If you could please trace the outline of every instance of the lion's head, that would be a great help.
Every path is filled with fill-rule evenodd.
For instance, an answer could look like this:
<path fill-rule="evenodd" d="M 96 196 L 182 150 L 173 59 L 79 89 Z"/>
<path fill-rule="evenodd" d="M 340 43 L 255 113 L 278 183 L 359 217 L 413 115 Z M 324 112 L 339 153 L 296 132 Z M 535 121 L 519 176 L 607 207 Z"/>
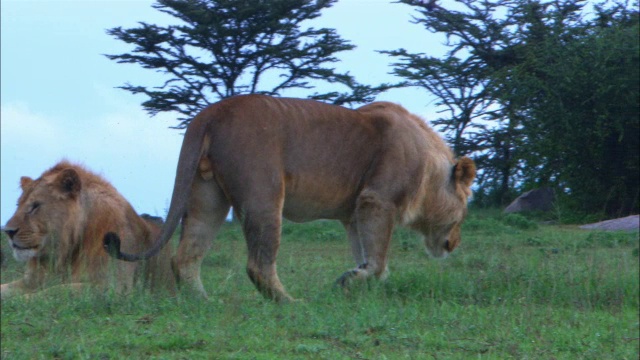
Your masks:
<path fill-rule="evenodd" d="M 34 180 L 28 177 L 22 177 L 20 181 L 22 193 L 18 201 L 18 207 L 14 215 L 7 223 L 5 227 L 14 257 L 20 261 L 25 261 L 31 258 L 45 256 L 52 253 L 52 248 L 59 246 L 59 242 L 64 241 L 72 234 L 80 211 L 80 193 L 83 186 L 77 170 L 71 167 L 62 168 L 60 164 L 44 174 L 41 178 Z"/>
<path fill-rule="evenodd" d="M 420 176 L 416 177 L 421 180 L 416 193 L 409 205 L 404 209 L 402 223 L 422 233 L 427 253 L 434 257 L 445 257 L 455 249 L 461 242 L 461 226 L 467 213 L 468 200 L 472 193 L 471 187 L 476 175 L 476 168 L 474 162 L 469 158 L 464 156 L 456 160 L 453 153 L 440 136 L 421 119 L 413 114 L 405 113 L 406 117 L 412 121 L 420 128 L 425 141 L 424 164 Z M 385 104 L 399 111 L 397 107 Z"/>
<path fill-rule="evenodd" d="M 467 213 L 467 203 L 471 193 L 471 186 L 476 174 L 475 162 L 466 157 L 462 157 L 455 164 L 449 177 L 443 186 L 439 187 L 433 197 L 427 196 L 424 203 L 424 218 L 411 226 L 423 233 L 426 250 L 432 257 L 445 257 L 455 249 L 461 243 L 461 226 Z"/>
<path fill-rule="evenodd" d="M 440 197 L 438 206 L 440 210 L 432 215 L 425 217 L 431 221 L 414 223 L 413 227 L 418 229 L 424 235 L 424 243 L 428 254 L 434 257 L 445 257 L 460 245 L 460 235 L 462 223 L 467 213 L 467 203 L 468 199 L 471 194 L 471 185 L 476 174 L 476 169 L 472 160 L 466 157 L 462 157 L 455 165 L 451 176 L 450 183 L 439 189 L 438 191 L 444 193 L 451 193 L 447 196 L 435 194 Z M 433 208 L 434 203 L 429 200 L 424 206 Z M 447 217 L 434 216 L 438 214 L 442 214 L 442 210 L 446 210 Z"/>

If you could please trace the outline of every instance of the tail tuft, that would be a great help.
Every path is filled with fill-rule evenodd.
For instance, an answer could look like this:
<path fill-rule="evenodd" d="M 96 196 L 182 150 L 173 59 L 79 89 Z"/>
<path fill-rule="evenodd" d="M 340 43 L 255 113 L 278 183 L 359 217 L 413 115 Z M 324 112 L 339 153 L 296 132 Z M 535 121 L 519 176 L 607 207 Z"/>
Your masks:
<path fill-rule="evenodd" d="M 120 238 L 117 234 L 112 232 L 105 233 L 103 240 L 103 247 L 111 257 L 118 259 L 122 259 L 122 254 L 120 250 L 121 244 Z"/>

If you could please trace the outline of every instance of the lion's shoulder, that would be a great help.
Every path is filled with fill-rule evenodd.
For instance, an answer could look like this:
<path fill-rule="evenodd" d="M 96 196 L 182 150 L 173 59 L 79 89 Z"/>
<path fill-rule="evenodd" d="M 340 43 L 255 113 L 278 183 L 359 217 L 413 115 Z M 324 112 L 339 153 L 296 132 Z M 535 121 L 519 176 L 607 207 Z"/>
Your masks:
<path fill-rule="evenodd" d="M 392 102 L 384 101 L 376 101 L 378 102 L 373 102 L 362 106 L 356 109 L 357 111 L 365 113 L 378 112 L 382 112 L 393 113 L 403 115 L 410 115 L 410 113 L 402 106 L 398 104 Z"/>

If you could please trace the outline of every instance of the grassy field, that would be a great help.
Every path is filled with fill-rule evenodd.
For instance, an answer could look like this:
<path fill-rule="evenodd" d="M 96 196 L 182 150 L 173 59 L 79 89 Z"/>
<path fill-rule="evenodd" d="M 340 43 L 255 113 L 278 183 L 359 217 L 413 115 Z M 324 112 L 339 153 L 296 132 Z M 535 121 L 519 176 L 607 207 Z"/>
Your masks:
<path fill-rule="evenodd" d="M 250 283 L 245 271 L 246 249 L 240 228 L 234 224 L 227 224 L 203 265 L 203 280 L 211 298 L 207 301 L 195 299 L 185 293 L 173 298 L 158 297 L 141 290 L 125 298 L 107 294 L 60 295 L 3 301 L 1 319 L 1 359 L 639 359 L 639 278 L 638 233 L 587 232 L 572 226 L 539 225 L 519 215 L 503 216 L 497 212 L 473 211 L 465 225 L 462 245 L 446 260 L 428 259 L 417 235 L 399 228 L 394 234 L 389 267 L 392 272 L 386 282 L 371 281 L 354 286 L 347 295 L 332 285 L 335 279 L 353 265 L 343 229 L 336 222 L 320 221 L 302 225 L 287 223 L 283 229 L 283 240 L 278 262 L 280 278 L 291 295 L 303 301 L 281 306 L 263 299 Z M 19 276 L 24 268 L 10 258 L 2 272 L 2 283 Z"/>

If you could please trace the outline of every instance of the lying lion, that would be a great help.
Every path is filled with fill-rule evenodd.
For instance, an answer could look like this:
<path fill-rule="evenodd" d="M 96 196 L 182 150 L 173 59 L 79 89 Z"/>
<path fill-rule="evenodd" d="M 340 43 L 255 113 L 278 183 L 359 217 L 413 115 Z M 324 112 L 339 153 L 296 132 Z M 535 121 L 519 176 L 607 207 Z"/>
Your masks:
<path fill-rule="evenodd" d="M 37 180 L 22 176 L 20 183 L 22 191 L 15 214 L 7 223 L 4 228 L 15 259 L 28 263 L 26 271 L 21 279 L 1 285 L 0 297 L 4 299 L 16 295 L 33 293 L 51 286 L 78 289 L 89 286 L 106 287 L 110 278 L 114 279 L 116 290 L 121 293 L 126 292 L 134 286 L 134 281 L 140 275 L 152 289 L 162 289 L 175 292 L 175 279 L 171 271 L 169 246 L 157 256 L 145 263 L 122 262 L 111 258 L 102 250 L 102 241 L 106 232 L 116 230 L 122 237 L 122 245 L 131 251 L 145 251 L 159 234 L 159 226 L 138 216 L 129 203 L 104 179 L 80 166 L 63 161 L 43 173 Z"/>
<path fill-rule="evenodd" d="M 347 232 L 356 266 L 338 279 L 343 286 L 355 278 L 384 277 L 387 272 L 387 254 L 394 224 L 403 224 L 423 234 L 427 250 L 434 256 L 445 256 L 460 243 L 460 226 L 466 214 L 467 200 L 475 173 L 474 162 L 466 157 L 455 160 L 452 152 L 438 135 L 420 119 L 400 106 L 386 102 L 373 103 L 354 110 L 309 100 L 278 98 L 260 95 L 230 97 L 208 107 L 193 119 L 184 136 L 169 213 L 161 235 L 152 249 L 142 254 L 121 253 L 117 243 L 124 235 L 116 229 L 105 237 L 105 247 L 118 258 L 130 261 L 149 258 L 158 252 L 171 236 L 182 218 L 183 230 L 174 265 L 179 279 L 207 297 L 200 278 L 200 266 L 231 205 L 242 224 L 248 248 L 248 276 L 266 297 L 279 301 L 292 299 L 285 291 L 276 273 L 276 256 L 279 248 L 282 217 L 301 222 L 324 218 L 341 221 Z"/>

